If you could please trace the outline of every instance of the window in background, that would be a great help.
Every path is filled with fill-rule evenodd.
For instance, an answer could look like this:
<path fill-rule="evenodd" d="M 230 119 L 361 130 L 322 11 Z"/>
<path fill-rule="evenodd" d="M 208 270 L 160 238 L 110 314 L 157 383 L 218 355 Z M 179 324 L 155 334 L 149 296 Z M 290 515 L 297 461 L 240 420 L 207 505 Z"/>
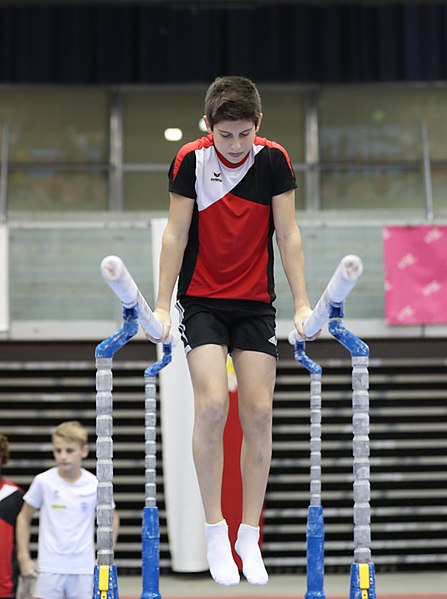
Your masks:
<path fill-rule="evenodd" d="M 260 87 L 260 91 L 262 99 L 262 107 L 264 116 L 259 134 L 262 137 L 272 139 L 285 147 L 289 155 L 292 162 L 296 164 L 304 162 L 304 92 L 296 91 L 266 90 Z"/>
<path fill-rule="evenodd" d="M 447 123 L 445 116 L 447 109 L 447 88 L 425 87 L 384 88 L 363 86 L 322 89 L 319 107 L 319 131 L 323 208 L 390 209 L 394 210 L 419 208 L 423 210 L 425 205 L 424 186 L 422 127 L 426 126 L 432 168 L 436 182 L 436 201 L 442 201 L 437 207 L 446 207 L 445 193 L 438 191 L 446 177 L 441 175 L 447 167 L 447 148 L 445 142 L 447 131 Z"/>
<path fill-rule="evenodd" d="M 169 165 L 177 149 L 186 142 L 204 134 L 199 129 L 199 122 L 203 114 L 203 101 L 204 91 L 183 91 L 172 87 L 153 91 L 135 91 L 123 93 L 123 155 L 125 164 L 154 164 Z M 183 132 L 183 139 L 179 141 L 167 141 L 164 136 L 164 131 L 168 128 L 180 128 Z"/>
<path fill-rule="evenodd" d="M 100 89 L 52 88 L 9 89 L 0 92 L 0 128 L 8 127 L 8 158 L 9 166 L 8 189 L 8 210 L 105 210 L 107 203 L 108 150 L 108 91 Z"/>
<path fill-rule="evenodd" d="M 167 170 L 163 170 L 159 172 L 133 172 L 124 174 L 124 189 L 125 209 L 131 211 L 162 211 L 167 212 L 169 206 L 168 179 Z"/>
<path fill-rule="evenodd" d="M 305 112 L 304 92 L 300 90 L 280 90 L 264 89 L 260 86 L 259 90 L 261 95 L 264 118 L 261 125 L 260 136 L 273 140 L 282 145 L 287 151 L 294 167 L 298 186 L 296 192 L 296 206 L 297 210 L 303 210 L 305 205 L 304 182 L 305 126 Z"/>
<path fill-rule="evenodd" d="M 323 208 L 327 210 L 385 210 L 390 208 L 394 210 L 401 210 L 410 209 L 419 210 L 422 218 L 424 207 L 424 192 L 422 174 L 421 170 L 407 169 L 400 166 L 389 166 L 375 167 L 366 165 L 362 167 L 327 169 L 321 175 L 321 195 L 323 199 Z"/>
<path fill-rule="evenodd" d="M 7 204 L 9 210 L 32 211 L 84 211 L 113 209 L 135 211 L 167 211 L 167 174 L 170 163 L 181 145 L 204 134 L 199 125 L 203 112 L 203 101 L 206 85 L 187 89 L 178 87 L 117 89 L 63 87 L 2 89 L 0 93 L 0 136 L 3 127 L 8 126 L 9 140 Z M 259 135 L 275 140 L 287 149 L 297 175 L 297 208 L 349 209 L 424 212 L 426 192 L 423 163 L 422 126 L 427 131 L 434 210 L 447 209 L 447 86 L 396 87 L 362 86 L 327 87 L 313 92 L 296 87 L 260 86 L 265 117 Z M 319 115 L 315 123 L 315 139 L 305 138 L 309 129 L 308 114 Z M 313 163 L 305 164 L 306 157 L 312 141 L 315 159 Z M 110 145 L 117 153 L 118 160 L 112 160 Z M 115 117 L 120 126 L 112 127 Z"/>
<path fill-rule="evenodd" d="M 86 172 L 58 172 L 53 168 L 49 166 L 28 170 L 14 170 L 10 173 L 8 183 L 8 202 L 9 210 L 24 211 L 102 211 L 106 209 L 107 188 L 107 179 L 106 174 Z"/>
<path fill-rule="evenodd" d="M 168 210 L 168 182 L 167 175 L 170 164 L 176 153 L 183 144 L 205 134 L 199 128 L 199 123 L 203 113 L 203 100 L 205 89 L 198 91 L 191 91 L 165 88 L 152 91 L 134 91 L 123 93 L 123 168 L 124 172 L 123 193 L 123 206 L 125 210 L 164 211 Z M 183 136 L 181 140 L 168 141 L 165 136 L 165 131 L 171 128 L 181 129 Z"/>

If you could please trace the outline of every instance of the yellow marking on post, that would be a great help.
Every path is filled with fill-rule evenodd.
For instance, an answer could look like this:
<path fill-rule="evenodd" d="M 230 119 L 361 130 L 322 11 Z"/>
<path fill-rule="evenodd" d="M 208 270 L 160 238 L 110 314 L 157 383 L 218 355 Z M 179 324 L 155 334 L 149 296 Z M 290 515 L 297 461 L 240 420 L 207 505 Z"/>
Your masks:
<path fill-rule="evenodd" d="M 368 595 L 368 593 L 366 590 L 366 595 L 364 595 L 363 589 L 369 589 L 370 587 L 369 564 L 359 564 L 359 581 L 360 587 L 362 590 L 362 599 L 366 598 L 367 599 Z"/>
<path fill-rule="evenodd" d="M 108 589 L 109 589 L 109 566 L 105 565 L 100 565 L 99 570 L 98 587 L 101 592 L 101 598 L 106 597 Z M 105 591 L 105 594 L 102 592 Z"/>

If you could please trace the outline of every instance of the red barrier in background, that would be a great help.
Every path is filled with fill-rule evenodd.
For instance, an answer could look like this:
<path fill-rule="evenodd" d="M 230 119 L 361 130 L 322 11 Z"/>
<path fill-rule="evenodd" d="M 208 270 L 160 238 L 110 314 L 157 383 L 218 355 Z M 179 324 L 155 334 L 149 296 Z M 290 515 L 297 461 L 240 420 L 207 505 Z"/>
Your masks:
<path fill-rule="evenodd" d="M 229 393 L 230 405 L 228 417 L 224 432 L 224 465 L 222 489 L 222 507 L 223 515 L 227 522 L 229 529 L 229 536 L 233 551 L 233 556 L 240 571 L 242 568 L 241 560 L 234 550 L 234 545 L 237 539 L 237 534 L 239 526 L 242 520 L 242 482 L 240 466 L 240 458 L 242 442 L 242 429 L 239 421 L 237 383 L 231 359 L 227 365 L 229 384 Z M 262 518 L 261 516 L 260 529 L 261 527 L 260 542 L 262 544 Z"/>
<path fill-rule="evenodd" d="M 239 421 L 238 408 L 238 397 L 237 390 L 230 392 L 230 406 L 229 413 L 224 433 L 224 466 L 222 490 L 222 511 L 229 528 L 229 536 L 233 551 L 233 556 L 240 570 L 241 570 L 241 561 L 234 549 L 234 545 L 236 541 L 238 529 L 242 519 L 242 481 L 240 467 L 240 456 L 242 441 L 242 429 Z"/>

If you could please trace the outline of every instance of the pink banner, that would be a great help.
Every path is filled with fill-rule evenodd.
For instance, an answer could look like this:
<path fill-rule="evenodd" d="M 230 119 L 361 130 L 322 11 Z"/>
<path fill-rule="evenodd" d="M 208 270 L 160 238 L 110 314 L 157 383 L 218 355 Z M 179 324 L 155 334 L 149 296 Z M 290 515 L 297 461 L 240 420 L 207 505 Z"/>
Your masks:
<path fill-rule="evenodd" d="M 385 298 L 385 319 L 392 324 L 436 324 L 447 323 L 447 226 L 389 226 L 384 228 Z"/>

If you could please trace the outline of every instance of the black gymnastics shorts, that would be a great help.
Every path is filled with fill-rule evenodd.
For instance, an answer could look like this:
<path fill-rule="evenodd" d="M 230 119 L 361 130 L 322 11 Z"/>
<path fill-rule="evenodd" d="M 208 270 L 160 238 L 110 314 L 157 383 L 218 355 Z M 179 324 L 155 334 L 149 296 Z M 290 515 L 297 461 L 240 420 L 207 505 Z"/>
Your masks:
<path fill-rule="evenodd" d="M 179 331 L 187 353 L 196 347 L 207 344 L 226 345 L 230 354 L 233 349 L 256 351 L 268 354 L 278 358 L 276 334 L 276 309 L 270 304 L 258 301 L 225 299 L 218 299 L 184 296 L 177 300 L 176 307 L 179 312 Z"/>

